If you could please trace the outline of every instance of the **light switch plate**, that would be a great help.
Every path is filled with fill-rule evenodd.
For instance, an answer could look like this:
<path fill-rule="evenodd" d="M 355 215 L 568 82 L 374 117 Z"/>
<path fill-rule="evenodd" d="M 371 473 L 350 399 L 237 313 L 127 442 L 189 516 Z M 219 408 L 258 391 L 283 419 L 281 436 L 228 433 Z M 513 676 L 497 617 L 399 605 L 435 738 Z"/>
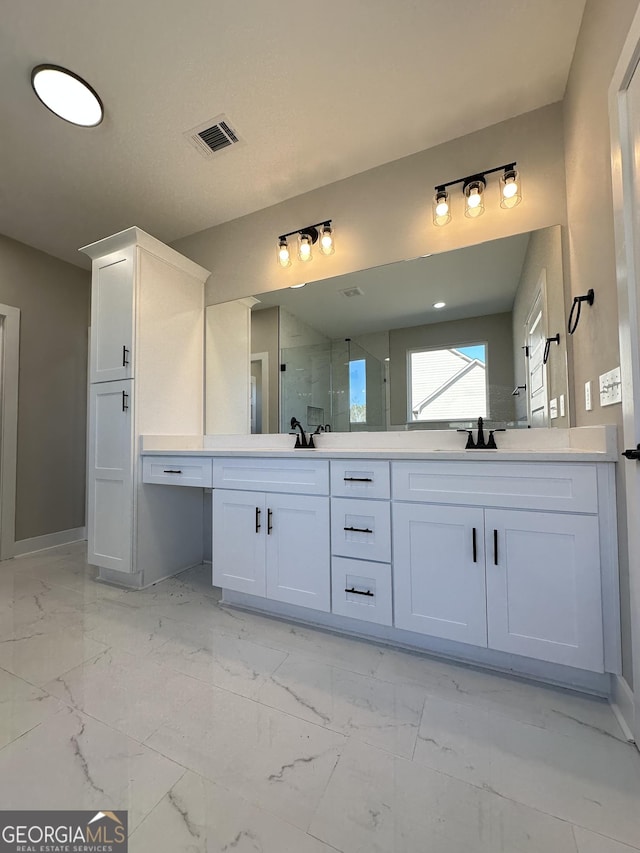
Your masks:
<path fill-rule="evenodd" d="M 593 408 L 592 402 L 591 385 L 591 381 L 587 381 L 585 384 L 585 410 L 590 412 Z"/>
<path fill-rule="evenodd" d="M 559 398 L 559 402 L 560 416 L 563 417 L 565 416 L 565 397 L 563 393 Z"/>
<path fill-rule="evenodd" d="M 550 399 L 550 418 L 555 420 L 558 416 L 558 402 L 556 398 Z"/>
<path fill-rule="evenodd" d="M 608 406 L 621 402 L 621 378 L 620 367 L 619 367 L 599 376 L 600 406 Z"/>

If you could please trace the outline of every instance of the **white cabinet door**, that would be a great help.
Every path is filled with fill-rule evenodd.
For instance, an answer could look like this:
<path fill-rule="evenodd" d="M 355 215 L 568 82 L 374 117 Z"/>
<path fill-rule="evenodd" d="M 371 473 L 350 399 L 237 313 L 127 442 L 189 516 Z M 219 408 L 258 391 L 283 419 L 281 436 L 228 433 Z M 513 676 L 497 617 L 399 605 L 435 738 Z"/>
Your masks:
<path fill-rule="evenodd" d="M 133 459 L 133 437 L 132 422 L 133 400 L 133 380 L 91 385 L 90 398 L 89 461 L 88 484 L 89 493 L 88 544 L 88 562 L 97 566 L 127 573 L 132 571 L 133 489 L 132 469 Z"/>
<path fill-rule="evenodd" d="M 330 608 L 330 566 L 329 501 L 327 497 L 291 495 L 268 493 L 266 497 L 267 521 L 266 550 L 267 572 L 267 598 L 328 612 Z"/>
<path fill-rule="evenodd" d="M 134 270 L 135 248 L 124 250 L 94 261 L 92 275 L 91 382 L 117 381 L 133 377 Z"/>
<path fill-rule="evenodd" d="M 599 539 L 597 517 L 524 511 L 486 510 L 488 639 L 490 648 L 602 673 L 604 667 Z"/>
<path fill-rule="evenodd" d="M 487 646 L 484 541 L 484 514 L 481 508 L 395 503 L 393 507 L 394 565 L 394 625 L 399 628 L 479 646 Z"/>
<path fill-rule="evenodd" d="M 264 507 L 264 495 L 256 492 L 215 489 L 213 493 L 213 538 L 212 557 L 214 586 L 262 597 L 266 596 L 265 573 L 265 544 L 266 514 Z"/>

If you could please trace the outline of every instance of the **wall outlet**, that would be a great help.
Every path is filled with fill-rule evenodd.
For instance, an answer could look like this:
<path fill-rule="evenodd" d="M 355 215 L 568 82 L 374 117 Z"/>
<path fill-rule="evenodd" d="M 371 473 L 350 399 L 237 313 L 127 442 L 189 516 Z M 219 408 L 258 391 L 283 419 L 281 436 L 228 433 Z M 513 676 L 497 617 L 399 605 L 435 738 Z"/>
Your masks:
<path fill-rule="evenodd" d="M 550 418 L 555 420 L 558 416 L 558 403 L 557 398 L 550 399 Z"/>
<path fill-rule="evenodd" d="M 620 403 L 622 399 L 621 392 L 621 379 L 620 366 L 606 373 L 599 376 L 599 380 L 600 402 L 601 406 L 608 406 L 616 403 Z"/>
<path fill-rule="evenodd" d="M 559 401 L 560 417 L 564 417 L 565 415 L 565 398 L 564 394 L 559 396 Z"/>
<path fill-rule="evenodd" d="M 592 393 L 591 381 L 587 381 L 585 384 L 585 407 L 586 411 L 590 411 L 593 409 L 592 400 Z"/>

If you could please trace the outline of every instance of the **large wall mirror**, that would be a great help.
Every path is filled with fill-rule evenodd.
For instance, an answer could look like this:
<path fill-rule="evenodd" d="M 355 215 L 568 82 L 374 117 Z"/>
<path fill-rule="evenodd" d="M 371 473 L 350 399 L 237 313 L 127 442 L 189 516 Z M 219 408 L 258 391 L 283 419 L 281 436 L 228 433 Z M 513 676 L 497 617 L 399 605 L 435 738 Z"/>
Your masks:
<path fill-rule="evenodd" d="M 292 416 L 312 432 L 320 427 L 340 431 L 446 428 L 469 424 L 481 416 L 494 424 L 512 427 L 569 426 L 569 410 L 560 225 L 446 253 L 408 260 L 257 296 L 250 315 L 250 429 L 254 432 L 288 432 Z M 545 341 L 559 333 L 559 343 Z"/>

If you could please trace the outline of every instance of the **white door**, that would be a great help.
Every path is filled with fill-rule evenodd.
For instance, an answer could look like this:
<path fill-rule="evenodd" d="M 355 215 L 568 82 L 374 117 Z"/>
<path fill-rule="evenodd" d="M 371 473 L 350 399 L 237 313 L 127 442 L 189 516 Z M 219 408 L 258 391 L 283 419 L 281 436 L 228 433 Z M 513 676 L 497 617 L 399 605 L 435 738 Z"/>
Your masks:
<path fill-rule="evenodd" d="M 486 510 L 487 590 L 488 644 L 490 648 L 602 673 L 604 666 L 599 538 L 597 517 L 515 510 Z"/>
<path fill-rule="evenodd" d="M 128 573 L 132 571 L 133 491 L 133 380 L 92 385 L 90 392 L 89 432 L 88 511 L 88 562 L 99 567 Z"/>
<path fill-rule="evenodd" d="M 92 286 L 91 383 L 133 378 L 134 263 L 135 253 L 133 248 L 106 256 L 93 261 Z"/>
<path fill-rule="evenodd" d="M 266 514 L 264 506 L 264 494 L 259 492 L 213 489 L 213 534 L 212 557 L 214 586 L 262 597 L 266 595 L 265 576 L 265 548 Z"/>
<path fill-rule="evenodd" d="M 544 293 L 542 287 L 538 293 L 527 319 L 525 327 L 525 343 L 526 365 L 528 410 L 528 424 L 532 427 L 544 427 L 548 425 L 548 412 L 546 378 L 546 367 L 543 363 L 543 359 L 546 339 L 544 316 Z"/>
<path fill-rule="evenodd" d="M 266 536 L 267 592 L 268 598 L 328 612 L 330 608 L 330 546 L 329 497 L 303 496 L 269 493 L 266 496 L 267 526 Z"/>
<path fill-rule="evenodd" d="M 394 567 L 394 623 L 396 627 L 443 638 L 487 647 L 485 580 L 484 516 L 481 508 L 395 503 L 393 509 Z"/>
<path fill-rule="evenodd" d="M 612 151 L 612 171 L 614 210 L 622 390 L 622 402 L 625 449 L 634 450 L 640 442 L 640 72 L 637 68 L 640 51 L 640 10 L 634 19 L 614 73 L 609 91 L 609 105 Z M 627 524 L 631 635 L 635 716 L 630 708 L 625 717 L 636 737 L 636 742 L 640 741 L 640 461 L 621 460 L 625 485 Z"/>

